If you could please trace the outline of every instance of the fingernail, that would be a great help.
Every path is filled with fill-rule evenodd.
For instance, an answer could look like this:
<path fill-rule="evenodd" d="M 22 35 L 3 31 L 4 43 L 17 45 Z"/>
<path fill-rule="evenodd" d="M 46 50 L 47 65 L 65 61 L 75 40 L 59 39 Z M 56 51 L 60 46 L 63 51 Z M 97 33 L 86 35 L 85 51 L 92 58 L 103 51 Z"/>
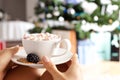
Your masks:
<path fill-rule="evenodd" d="M 43 56 L 43 61 L 45 62 L 49 62 L 50 61 L 48 57 L 47 56 Z"/>
<path fill-rule="evenodd" d="M 12 49 L 19 47 L 19 45 L 17 45 L 15 46 L 9 48 Z"/>
<path fill-rule="evenodd" d="M 19 45 L 16 45 L 16 47 L 19 47 Z"/>
<path fill-rule="evenodd" d="M 15 45 L 17 46 L 14 46 L 14 48 L 19 47 L 19 45 Z"/>

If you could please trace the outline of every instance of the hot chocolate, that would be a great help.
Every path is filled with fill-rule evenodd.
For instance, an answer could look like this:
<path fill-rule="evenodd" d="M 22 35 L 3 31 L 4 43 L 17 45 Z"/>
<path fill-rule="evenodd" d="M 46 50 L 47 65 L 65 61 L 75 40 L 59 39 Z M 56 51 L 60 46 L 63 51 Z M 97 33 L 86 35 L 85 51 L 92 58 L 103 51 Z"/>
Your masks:
<path fill-rule="evenodd" d="M 46 33 L 37 33 L 35 34 L 25 34 L 23 38 L 27 40 L 29 40 L 40 41 L 45 40 L 53 40 L 60 39 L 60 36 L 54 34 Z"/>

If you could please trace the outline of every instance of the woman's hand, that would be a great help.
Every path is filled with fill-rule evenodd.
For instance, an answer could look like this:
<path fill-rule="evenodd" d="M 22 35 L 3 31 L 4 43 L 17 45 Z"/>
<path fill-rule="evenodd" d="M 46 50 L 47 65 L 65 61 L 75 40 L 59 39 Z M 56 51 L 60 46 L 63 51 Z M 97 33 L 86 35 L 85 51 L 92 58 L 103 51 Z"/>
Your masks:
<path fill-rule="evenodd" d="M 49 58 L 45 57 L 42 58 L 43 63 L 46 68 L 52 76 L 54 80 L 82 80 L 82 75 L 80 66 L 77 57 L 78 59 L 77 54 L 74 54 L 72 58 L 71 63 L 68 69 L 66 70 L 68 71 L 62 72 L 61 73 L 51 61 Z"/>
<path fill-rule="evenodd" d="M 19 51 L 19 46 L 14 46 L 16 47 L 7 48 L 3 50 L 0 51 L 0 80 L 4 80 L 3 79 L 8 69 L 11 65 L 8 65 L 12 57 L 16 52 L 17 54 L 18 49 Z"/>

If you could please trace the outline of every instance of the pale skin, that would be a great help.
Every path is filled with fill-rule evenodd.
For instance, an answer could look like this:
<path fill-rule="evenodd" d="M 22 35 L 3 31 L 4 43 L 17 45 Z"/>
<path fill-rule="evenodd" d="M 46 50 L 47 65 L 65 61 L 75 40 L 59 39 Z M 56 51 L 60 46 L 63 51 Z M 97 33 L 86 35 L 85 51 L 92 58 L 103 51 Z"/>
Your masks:
<path fill-rule="evenodd" d="M 46 72 L 45 70 L 43 74 L 42 75 L 39 69 L 32 68 L 24 66 L 22 66 L 18 65 L 18 66 L 12 69 L 12 66 L 16 66 L 14 64 L 10 62 L 11 57 L 19 50 L 19 46 L 15 46 L 15 47 L 5 49 L 1 51 L 0 52 L 0 65 L 3 65 L 1 66 L 0 67 L 0 80 L 82 80 L 82 75 L 81 70 L 77 57 L 76 53 L 69 62 L 62 64 L 56 66 L 56 65 L 52 63 L 52 61 L 48 58 L 44 56 L 42 59 L 42 61 L 46 69 Z"/>
<path fill-rule="evenodd" d="M 53 80 L 82 80 L 81 71 L 81 69 L 78 61 L 77 56 L 78 55 L 74 54 L 71 60 L 71 63 L 67 71 L 63 72 L 60 72 L 57 68 L 51 61 L 49 58 L 45 57 L 43 57 L 42 61 L 43 59 L 43 63 L 46 68 L 52 76 L 53 78 Z"/>
<path fill-rule="evenodd" d="M 14 65 L 11 63 L 9 63 L 11 59 L 11 58 L 19 49 L 19 47 L 17 46 L 15 47 L 7 48 L 3 50 L 0 51 L 0 80 L 4 80 L 3 79 L 6 74 L 7 70 L 8 70 Z M 8 66 L 8 64 L 9 64 L 9 65 Z"/>

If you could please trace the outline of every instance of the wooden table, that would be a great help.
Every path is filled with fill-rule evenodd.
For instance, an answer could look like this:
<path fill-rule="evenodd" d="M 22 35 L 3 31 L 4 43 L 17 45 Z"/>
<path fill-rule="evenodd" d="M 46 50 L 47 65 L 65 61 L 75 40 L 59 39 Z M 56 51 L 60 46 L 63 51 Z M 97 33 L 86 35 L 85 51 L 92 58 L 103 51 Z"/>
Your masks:
<path fill-rule="evenodd" d="M 83 66 L 82 64 L 81 67 L 83 72 L 84 80 L 120 80 L 120 62 L 108 61 L 102 61 L 104 62 L 99 62 L 95 64 L 91 65 Z"/>
<path fill-rule="evenodd" d="M 104 62 L 99 62 L 95 64 L 84 66 L 86 65 L 81 65 L 81 69 L 83 74 L 83 80 L 120 80 L 120 63 L 118 62 L 102 61 Z M 7 80 L 7 79 L 12 80 L 16 78 L 18 79 L 19 76 L 20 78 L 19 80 L 24 80 L 28 79 L 28 75 L 29 76 L 37 73 L 35 73 L 35 70 L 32 69 L 24 66 L 19 66 L 19 67 L 14 69 L 14 70 L 8 72 L 8 76 L 7 74 L 6 79 Z M 46 75 L 46 77 L 44 74 L 45 70 L 44 68 L 40 68 L 39 70 L 38 68 L 37 74 L 38 73 L 43 76 L 40 77 L 44 80 L 50 80 L 51 76 L 50 75 Z M 61 68 L 63 71 L 63 66 L 65 70 L 65 67 L 66 69 L 65 65 L 61 65 L 61 67 L 59 65 L 59 69 Z M 32 78 L 35 78 L 35 74 Z M 25 75 L 27 76 L 21 77 L 22 76 Z M 80 75 L 82 75 L 81 73 Z"/>
<path fill-rule="evenodd" d="M 83 75 L 83 80 L 120 80 L 120 62 L 108 61 L 101 61 L 103 62 L 99 62 L 91 65 L 81 65 L 81 67 Z M 45 73 L 44 72 L 45 70 L 44 69 L 39 72 Z M 61 68 L 63 68 L 62 66 Z"/>

